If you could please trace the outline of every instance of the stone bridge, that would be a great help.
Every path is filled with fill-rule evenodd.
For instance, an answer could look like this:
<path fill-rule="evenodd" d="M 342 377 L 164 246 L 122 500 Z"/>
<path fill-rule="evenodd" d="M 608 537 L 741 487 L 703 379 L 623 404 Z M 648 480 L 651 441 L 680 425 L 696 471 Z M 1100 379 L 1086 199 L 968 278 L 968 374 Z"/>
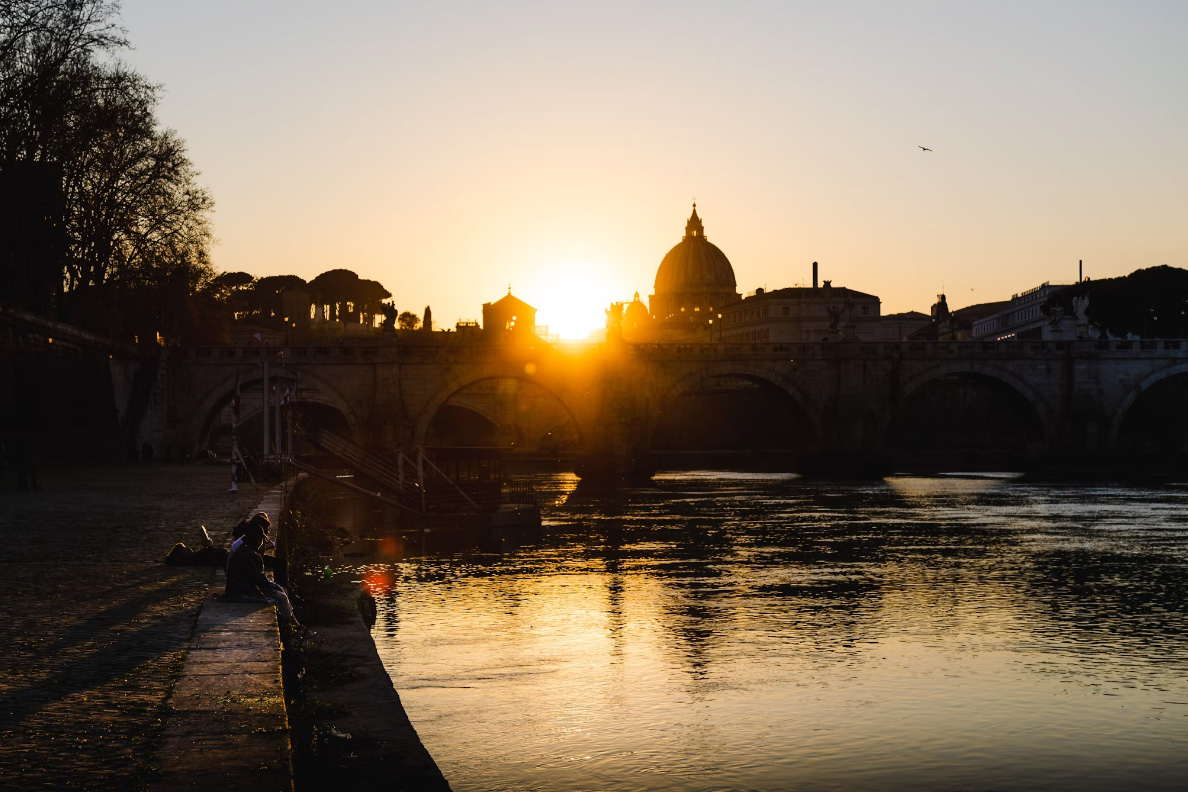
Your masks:
<path fill-rule="evenodd" d="M 227 420 L 228 406 L 238 386 L 243 393 L 242 421 L 262 412 L 265 361 L 271 386 L 294 395 L 297 402 L 329 411 L 356 440 L 381 448 L 426 443 L 435 417 L 452 399 L 481 414 L 478 403 L 465 404 L 464 391 L 484 382 L 513 380 L 537 385 L 571 419 L 578 443 L 569 453 L 594 466 L 646 468 L 656 452 L 657 427 L 668 419 L 683 396 L 713 382 L 751 383 L 775 397 L 796 421 L 801 466 L 844 469 L 879 463 L 898 449 L 961 444 L 968 423 L 982 424 L 979 437 L 1018 436 L 1023 454 L 1032 460 L 1105 458 L 1162 442 L 1178 453 L 1185 451 L 1179 396 L 1188 379 L 1188 340 L 1129 341 L 747 344 L 551 346 L 448 341 L 368 343 L 274 348 L 246 347 L 189 347 L 168 349 L 169 400 L 178 438 L 191 448 L 202 448 Z"/>

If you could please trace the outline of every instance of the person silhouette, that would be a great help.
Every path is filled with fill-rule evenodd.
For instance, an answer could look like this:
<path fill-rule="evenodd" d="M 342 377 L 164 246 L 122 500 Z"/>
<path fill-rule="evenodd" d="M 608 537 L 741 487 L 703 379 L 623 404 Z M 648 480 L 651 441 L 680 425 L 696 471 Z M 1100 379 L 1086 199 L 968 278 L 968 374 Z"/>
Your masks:
<path fill-rule="evenodd" d="M 263 560 L 258 551 L 263 543 L 266 533 L 261 523 L 251 522 L 243 535 L 233 544 L 227 558 L 226 573 L 225 599 L 230 601 L 251 602 L 268 602 L 274 605 L 281 618 L 282 627 L 293 633 L 307 633 L 306 629 L 296 620 L 289 597 L 284 587 L 268 579 L 264 572 Z"/>

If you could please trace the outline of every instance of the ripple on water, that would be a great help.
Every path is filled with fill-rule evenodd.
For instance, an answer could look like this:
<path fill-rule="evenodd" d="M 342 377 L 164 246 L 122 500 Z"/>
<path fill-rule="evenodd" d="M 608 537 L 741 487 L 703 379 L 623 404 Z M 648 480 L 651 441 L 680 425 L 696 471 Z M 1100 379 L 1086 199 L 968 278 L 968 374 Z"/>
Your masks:
<path fill-rule="evenodd" d="M 1188 770 L 1188 533 L 1182 489 L 1043 488 L 1004 477 L 902 477 L 860 486 L 814 483 L 786 475 L 697 472 L 657 476 L 658 487 L 607 497 L 571 497 L 573 478 L 545 477 L 539 483 L 559 504 L 545 509 L 550 539 L 504 556 L 427 558 L 390 565 L 391 590 L 381 598 L 375 643 L 425 743 L 456 790 L 883 789 L 1182 789 Z M 610 526 L 621 539 L 606 543 Z"/>

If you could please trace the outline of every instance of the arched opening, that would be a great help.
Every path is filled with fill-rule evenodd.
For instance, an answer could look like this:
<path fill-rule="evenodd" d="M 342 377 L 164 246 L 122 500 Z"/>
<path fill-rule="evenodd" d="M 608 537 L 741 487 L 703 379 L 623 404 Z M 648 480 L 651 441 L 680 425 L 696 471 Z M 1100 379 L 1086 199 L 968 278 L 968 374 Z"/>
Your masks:
<path fill-rule="evenodd" d="M 1116 449 L 1118 453 L 1131 467 L 1181 471 L 1188 469 L 1188 411 L 1184 410 L 1188 402 L 1188 371 L 1167 377 L 1155 383 L 1138 395 L 1126 411 L 1119 426 Z"/>
<path fill-rule="evenodd" d="M 934 378 L 908 393 L 896 407 L 886 434 L 885 449 L 896 471 L 989 471 L 1022 470 L 1045 449 L 1043 423 L 1034 406 L 1014 387 L 995 377 L 969 372 L 958 372 Z"/>
<path fill-rule="evenodd" d="M 295 380 L 277 377 L 270 384 L 280 396 L 281 403 L 278 410 L 275 396 L 271 398 L 268 412 L 269 436 L 264 438 L 264 399 L 261 381 L 244 383 L 239 388 L 239 412 L 235 415 L 234 392 L 227 393 L 210 411 L 199 435 L 199 451 L 209 456 L 229 457 L 235 425 L 240 452 L 246 458 L 268 453 L 288 453 L 290 449 L 297 455 L 315 453 L 315 448 L 302 439 L 303 430 L 326 429 L 349 439 L 352 435 L 351 423 L 343 411 L 333 405 L 302 398 L 303 391 Z M 279 413 L 279 432 L 276 421 Z"/>
<path fill-rule="evenodd" d="M 439 410 L 431 424 L 427 443 L 432 446 L 449 447 L 494 447 L 498 445 L 499 429 L 495 422 L 483 414 L 471 408 L 456 404 L 445 403 Z"/>
<path fill-rule="evenodd" d="M 816 439 L 812 423 L 807 413 L 794 397 L 767 380 L 740 374 L 708 376 L 678 393 L 660 408 L 651 438 L 651 454 L 659 469 L 687 469 L 707 466 L 740 469 L 798 470 L 809 454 Z"/>
<path fill-rule="evenodd" d="M 429 424 L 425 439 L 425 446 L 445 448 L 499 448 L 506 459 L 519 462 L 568 460 L 575 457 L 581 445 L 581 437 L 576 423 L 566 406 L 548 390 L 530 381 L 511 377 L 495 377 L 473 382 L 454 392 L 435 412 Z"/>

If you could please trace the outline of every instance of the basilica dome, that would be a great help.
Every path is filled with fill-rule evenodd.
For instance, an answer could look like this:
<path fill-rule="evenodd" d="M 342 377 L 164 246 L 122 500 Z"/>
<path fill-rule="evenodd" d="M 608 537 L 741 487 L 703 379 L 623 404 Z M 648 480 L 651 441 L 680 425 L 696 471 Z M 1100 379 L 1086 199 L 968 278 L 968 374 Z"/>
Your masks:
<path fill-rule="evenodd" d="M 685 237 L 665 255 L 657 271 L 654 288 L 656 294 L 726 290 L 733 293 L 736 288 L 736 280 L 732 266 L 724 253 L 705 238 L 704 228 L 694 205 L 692 213 L 687 223 Z"/>
<path fill-rule="evenodd" d="M 654 293 L 650 298 L 651 316 L 659 320 L 677 320 L 709 324 L 723 305 L 739 299 L 734 271 L 725 254 L 706 239 L 702 222 L 698 215 L 694 204 L 692 213 L 687 222 L 684 238 L 665 255 L 656 274 Z"/>

